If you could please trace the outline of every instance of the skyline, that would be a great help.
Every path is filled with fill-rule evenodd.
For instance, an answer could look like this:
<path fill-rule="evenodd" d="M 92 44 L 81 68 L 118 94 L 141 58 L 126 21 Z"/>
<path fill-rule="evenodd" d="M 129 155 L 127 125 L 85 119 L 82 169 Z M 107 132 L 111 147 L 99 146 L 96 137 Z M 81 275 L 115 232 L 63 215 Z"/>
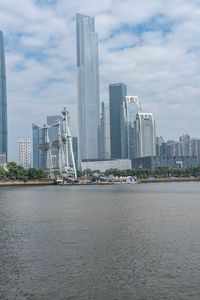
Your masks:
<path fill-rule="evenodd" d="M 200 4 L 196 1 L 170 1 L 166 4 L 162 1 L 155 1 L 151 4 L 147 1 L 125 1 L 121 3 L 117 1 L 103 1 L 97 4 L 89 3 L 89 1 L 77 1 L 70 4 L 65 1 L 43 1 L 17 0 L 14 5 L 11 0 L 3 0 L 0 6 L 0 30 L 4 32 L 7 73 L 7 84 L 9 139 L 9 160 L 17 160 L 17 142 L 20 137 L 31 137 L 31 126 L 33 122 L 42 125 L 46 115 L 54 115 L 56 111 L 64 106 L 68 106 L 71 113 L 71 121 L 72 135 L 77 134 L 76 118 L 77 114 L 75 35 L 75 14 L 78 12 L 95 17 L 96 23 L 96 30 L 99 35 L 99 45 L 100 97 L 101 101 L 109 100 L 108 84 L 123 82 L 128 86 L 128 95 L 137 95 L 142 101 L 144 111 L 152 111 L 155 117 L 157 136 L 161 135 L 166 139 L 177 139 L 184 132 L 188 132 L 191 136 L 198 137 L 198 128 L 196 124 L 200 116 L 199 102 L 200 90 L 198 86 L 200 74 L 199 67 L 199 28 Z"/>

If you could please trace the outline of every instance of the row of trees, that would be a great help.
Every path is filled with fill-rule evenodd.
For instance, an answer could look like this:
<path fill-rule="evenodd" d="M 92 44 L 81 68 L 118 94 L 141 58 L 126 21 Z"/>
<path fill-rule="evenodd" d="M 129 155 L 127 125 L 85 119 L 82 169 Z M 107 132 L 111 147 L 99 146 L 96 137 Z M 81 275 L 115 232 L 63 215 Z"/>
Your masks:
<path fill-rule="evenodd" d="M 159 167 L 154 170 L 141 168 L 139 169 L 129 169 L 125 170 L 113 169 L 109 169 L 105 171 L 105 175 L 107 176 L 111 175 L 116 176 L 136 176 L 139 178 L 146 178 L 150 176 L 159 177 L 173 177 L 171 176 L 178 177 L 185 177 L 189 176 L 200 177 L 200 166 L 196 167 L 190 168 L 175 169 L 172 169 L 168 167 Z M 89 169 L 87 169 L 78 175 L 81 175 L 90 176 L 94 173 L 100 173 L 100 171 L 98 170 L 93 171 Z"/>
<path fill-rule="evenodd" d="M 32 168 L 26 169 L 21 166 L 17 165 L 15 162 L 11 162 L 7 164 L 7 168 L 5 170 L 1 165 L 0 168 L 0 180 L 25 180 L 23 181 L 38 179 L 45 178 L 45 174 L 43 170 L 39 169 Z"/>
<path fill-rule="evenodd" d="M 109 169 L 105 171 L 105 176 L 136 176 L 139 178 L 146 178 L 150 176 L 159 177 L 185 177 L 189 176 L 200 177 L 200 166 L 196 167 L 190 168 L 175 169 L 171 169 L 168 167 L 159 167 L 154 170 L 146 169 L 140 168 L 142 169 L 129 169 L 125 170 L 113 169 Z M 0 168 L 0 180 L 25 180 L 23 181 L 46 178 L 45 172 L 41 169 L 37 169 L 33 168 L 26 169 L 18 165 L 14 162 L 7 163 L 7 167 L 6 171 L 1 165 Z M 78 177 L 83 176 L 87 176 L 87 177 L 91 176 L 95 174 L 100 174 L 100 171 L 98 170 L 93 171 L 89 169 L 85 169 L 87 170 L 77 172 Z"/>

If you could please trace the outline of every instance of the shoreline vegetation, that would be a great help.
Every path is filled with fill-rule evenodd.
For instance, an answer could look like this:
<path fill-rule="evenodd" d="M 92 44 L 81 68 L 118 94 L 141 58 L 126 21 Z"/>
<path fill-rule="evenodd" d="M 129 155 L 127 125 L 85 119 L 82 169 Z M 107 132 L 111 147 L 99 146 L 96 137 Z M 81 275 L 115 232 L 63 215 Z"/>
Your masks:
<path fill-rule="evenodd" d="M 0 180 L 0 186 L 41 186 L 46 185 L 44 186 L 51 185 L 55 185 L 55 181 L 51 179 L 41 179 L 39 180 L 30 180 L 26 181 L 20 180 Z M 139 184 L 154 183 L 163 183 L 184 182 L 200 182 L 200 178 L 178 177 L 180 178 L 165 178 L 145 179 L 138 179 L 137 183 Z M 65 183 L 60 185 L 63 186 L 72 186 L 100 185 L 106 185 L 125 184 L 132 184 L 127 182 L 117 181 L 108 182 L 94 181 L 94 182 L 87 180 L 81 180 L 76 183 Z"/>
<path fill-rule="evenodd" d="M 78 177 L 76 182 L 72 180 L 71 181 L 66 178 L 64 181 L 59 181 L 60 185 L 100 185 L 117 184 L 124 183 L 122 184 L 149 183 L 181 182 L 196 182 L 200 181 L 200 166 L 191 168 L 171 169 L 167 167 L 160 167 L 153 170 L 141 168 L 139 169 L 131 169 L 125 170 L 113 169 L 109 169 L 102 173 L 98 170 L 93 171 L 89 169 L 83 170 L 82 172 L 78 171 L 77 172 Z M 47 172 L 41 169 L 36 169 L 32 168 L 26 169 L 21 166 L 18 166 L 15 162 L 11 162 L 6 165 L 6 167 L 0 166 L 0 186 L 27 186 L 50 185 L 58 184 L 58 181 L 55 179 L 47 179 Z"/>

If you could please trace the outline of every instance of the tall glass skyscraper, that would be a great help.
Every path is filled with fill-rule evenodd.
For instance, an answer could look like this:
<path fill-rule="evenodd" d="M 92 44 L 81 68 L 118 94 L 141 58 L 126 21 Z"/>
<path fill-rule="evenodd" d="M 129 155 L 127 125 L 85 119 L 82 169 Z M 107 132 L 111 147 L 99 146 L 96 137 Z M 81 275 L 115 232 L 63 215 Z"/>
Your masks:
<path fill-rule="evenodd" d="M 109 97 L 110 119 L 110 138 L 111 154 L 111 158 L 114 159 L 127 158 L 127 142 L 126 125 L 125 106 L 124 108 L 125 101 L 125 97 L 127 94 L 127 87 L 125 84 L 121 83 L 117 83 L 113 84 L 109 84 Z"/>
<path fill-rule="evenodd" d="M 33 123 L 32 126 L 32 150 L 33 164 L 33 168 L 40 169 L 38 168 L 44 169 L 46 166 L 45 162 L 45 158 L 44 151 L 43 152 L 40 148 L 39 150 L 39 144 L 43 144 L 44 142 L 45 137 L 44 136 L 44 131 L 40 129 L 41 128 L 37 125 Z"/>
<path fill-rule="evenodd" d="M 7 160 L 7 106 L 6 87 L 6 77 L 5 62 L 4 43 L 3 34 L 0 30 L 0 156 L 2 161 L 2 157 L 5 157 L 5 163 Z"/>
<path fill-rule="evenodd" d="M 136 136 L 135 138 L 134 134 L 134 123 L 136 120 L 136 115 L 142 112 L 141 105 L 141 103 L 138 97 L 136 96 L 127 96 L 125 97 L 126 109 L 126 126 L 127 132 L 128 150 L 128 158 L 131 159 L 135 158 Z"/>
<path fill-rule="evenodd" d="M 95 31 L 95 22 L 94 18 L 80 14 L 76 14 L 76 27 L 77 49 L 77 78 L 78 100 L 78 143 L 79 165 L 82 159 L 97 159 L 99 156 L 99 151 L 98 147 L 100 123 L 99 87 L 99 78 L 98 55 L 98 35 Z"/>
<path fill-rule="evenodd" d="M 110 118 L 109 107 L 109 103 L 106 101 L 101 103 L 101 134 L 100 147 L 99 147 L 101 151 L 100 155 L 100 159 L 110 159 Z"/>
<path fill-rule="evenodd" d="M 135 133 L 136 141 L 135 157 L 138 158 L 151 156 L 155 156 L 156 154 L 156 140 L 155 121 L 152 113 L 140 113 L 136 115 L 136 119 L 134 129 Z"/>

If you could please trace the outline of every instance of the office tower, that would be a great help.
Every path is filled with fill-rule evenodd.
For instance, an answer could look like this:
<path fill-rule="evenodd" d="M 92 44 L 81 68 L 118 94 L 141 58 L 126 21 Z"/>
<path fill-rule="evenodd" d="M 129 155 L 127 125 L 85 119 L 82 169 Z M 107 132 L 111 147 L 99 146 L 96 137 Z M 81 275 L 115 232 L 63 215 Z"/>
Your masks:
<path fill-rule="evenodd" d="M 50 143 L 51 143 L 56 140 L 57 140 L 58 134 L 58 128 L 56 127 L 52 127 L 52 125 L 58 122 L 62 122 L 62 116 L 58 115 L 53 115 L 51 116 L 47 116 L 47 125 L 51 126 L 48 131 L 49 137 L 49 139 Z M 52 148 L 51 151 L 52 158 L 52 162 L 53 168 L 58 168 L 58 148 Z M 61 125 L 61 134 L 63 130 L 62 126 Z"/>
<path fill-rule="evenodd" d="M 134 127 L 134 123 L 136 120 L 136 115 L 142 112 L 141 105 L 141 103 L 137 96 L 127 96 L 126 95 L 125 100 L 126 106 L 125 104 L 126 112 L 126 122 L 127 136 L 127 140 L 128 146 L 127 144 L 128 152 L 128 158 L 131 159 L 135 158 L 135 144 Z"/>
<path fill-rule="evenodd" d="M 6 87 L 6 77 L 5 62 L 4 43 L 3 34 L 0 30 L 0 159 L 3 163 L 7 162 L 7 106 Z"/>
<path fill-rule="evenodd" d="M 99 151 L 98 147 L 99 143 L 100 116 L 99 93 L 99 81 L 98 58 L 98 36 L 95 30 L 95 22 L 94 18 L 80 14 L 76 14 L 76 27 L 77 49 L 77 80 L 78 102 L 78 143 L 79 165 L 82 159 L 97 159 L 99 155 Z"/>
<path fill-rule="evenodd" d="M 110 120 L 110 137 L 111 155 L 111 159 L 127 158 L 127 142 L 126 125 L 125 106 L 124 108 L 125 103 L 124 101 L 127 94 L 127 87 L 125 84 L 121 83 L 118 83 L 114 84 L 110 84 L 109 87 L 109 98 Z"/>
<path fill-rule="evenodd" d="M 100 146 L 101 152 L 100 159 L 110 159 L 110 120 L 109 103 L 107 102 L 102 102 L 101 105 L 101 141 Z"/>
<path fill-rule="evenodd" d="M 156 156 L 161 156 L 165 155 L 166 151 L 166 148 L 164 140 L 162 136 L 158 137 L 156 137 Z"/>
<path fill-rule="evenodd" d="M 155 123 L 152 113 L 141 113 L 137 114 L 134 128 L 136 140 L 136 146 L 135 157 L 138 158 L 151 156 L 155 156 L 156 154 L 155 144 L 156 144 Z"/>
<path fill-rule="evenodd" d="M 40 169 L 40 168 L 43 169 L 46 167 L 45 164 L 45 159 L 44 150 L 43 152 L 40 148 L 39 150 L 39 144 L 43 144 L 44 142 L 44 130 L 41 130 L 40 127 L 33 123 L 32 126 L 32 148 L 33 164 L 33 168 Z"/>
<path fill-rule="evenodd" d="M 31 167 L 31 140 L 26 138 L 21 138 L 19 141 L 19 165 L 27 169 Z"/>
<path fill-rule="evenodd" d="M 76 137 L 72 137 L 72 147 L 73 149 L 74 157 L 76 168 L 78 167 L 78 138 Z"/>

